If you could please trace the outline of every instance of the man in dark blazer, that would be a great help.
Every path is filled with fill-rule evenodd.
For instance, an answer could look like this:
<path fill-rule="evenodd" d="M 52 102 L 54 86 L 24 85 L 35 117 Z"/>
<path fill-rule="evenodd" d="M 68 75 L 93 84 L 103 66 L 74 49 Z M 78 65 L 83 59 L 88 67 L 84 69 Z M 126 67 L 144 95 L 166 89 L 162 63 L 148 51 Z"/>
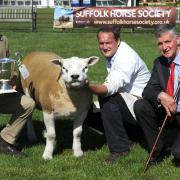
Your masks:
<path fill-rule="evenodd" d="M 138 100 L 134 105 L 134 110 L 138 121 L 144 132 L 145 137 L 150 151 L 151 150 L 159 132 L 159 128 L 161 125 L 167 113 L 168 116 L 168 122 L 167 124 L 173 121 L 177 121 L 178 126 L 180 126 L 180 106 L 179 97 L 176 103 L 173 97 L 178 85 L 178 77 L 180 74 L 180 50 L 177 44 L 179 37 L 176 30 L 174 26 L 165 24 L 166 25 L 160 25 L 156 27 L 155 32 L 156 41 L 160 51 L 161 56 L 155 59 L 151 77 L 148 83 L 143 92 L 143 99 Z M 169 152 L 164 139 L 163 134 L 159 140 L 154 153 L 150 161 L 150 164 L 154 164 L 162 160 Z M 180 160 L 180 129 L 172 147 L 172 153 L 176 161 Z M 170 67 L 172 63 L 175 64 L 174 73 L 174 79 L 173 84 L 174 93 L 170 95 L 167 91 L 167 87 L 169 83 L 168 83 L 171 72 Z"/>

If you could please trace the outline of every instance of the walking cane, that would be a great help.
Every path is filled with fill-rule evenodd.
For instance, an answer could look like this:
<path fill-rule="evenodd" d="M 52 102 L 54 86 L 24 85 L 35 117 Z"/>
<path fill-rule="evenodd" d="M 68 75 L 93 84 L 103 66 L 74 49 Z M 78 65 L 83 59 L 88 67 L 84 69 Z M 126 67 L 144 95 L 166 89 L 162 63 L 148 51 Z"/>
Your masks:
<path fill-rule="evenodd" d="M 165 117 L 162 125 L 156 139 L 151 151 L 148 157 L 144 167 L 144 171 L 145 173 L 148 167 L 149 162 L 154 152 L 156 146 L 159 140 L 161 134 L 167 121 L 168 117 L 167 113 Z M 176 102 L 177 98 L 180 88 L 180 76 L 178 79 L 178 86 L 175 93 L 174 97 L 173 97 Z"/>

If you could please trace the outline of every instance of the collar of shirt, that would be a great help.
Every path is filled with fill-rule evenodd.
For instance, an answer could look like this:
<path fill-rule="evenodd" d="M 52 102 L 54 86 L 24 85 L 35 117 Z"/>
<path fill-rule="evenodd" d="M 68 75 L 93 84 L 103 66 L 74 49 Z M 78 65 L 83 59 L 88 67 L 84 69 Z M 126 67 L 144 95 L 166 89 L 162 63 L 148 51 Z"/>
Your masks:
<path fill-rule="evenodd" d="M 111 67 L 115 59 L 115 57 L 117 53 L 117 52 L 110 58 L 106 58 L 107 66 L 108 68 L 112 68 Z"/>
<path fill-rule="evenodd" d="M 178 54 L 175 58 L 173 62 L 178 65 L 180 65 L 180 53 L 178 53 Z"/>
<path fill-rule="evenodd" d="M 113 63 L 114 63 L 115 57 L 115 56 L 117 52 L 113 55 L 114 56 L 110 58 L 106 58 L 106 63 L 107 71 L 109 72 L 111 68 Z"/>
<path fill-rule="evenodd" d="M 122 40 L 115 54 L 110 58 L 106 58 L 107 68 L 109 71 L 114 62 L 118 53 L 118 51 L 122 43 L 123 45 L 124 42 Z"/>

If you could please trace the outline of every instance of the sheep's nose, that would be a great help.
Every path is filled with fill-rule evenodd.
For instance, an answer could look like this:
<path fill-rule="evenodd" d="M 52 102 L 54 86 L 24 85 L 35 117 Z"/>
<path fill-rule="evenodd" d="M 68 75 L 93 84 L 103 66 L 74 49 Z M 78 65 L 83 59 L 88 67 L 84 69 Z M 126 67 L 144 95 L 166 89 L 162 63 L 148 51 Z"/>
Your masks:
<path fill-rule="evenodd" d="M 79 75 L 75 74 L 70 76 L 72 77 L 70 78 L 74 79 L 78 79 L 79 77 Z"/>

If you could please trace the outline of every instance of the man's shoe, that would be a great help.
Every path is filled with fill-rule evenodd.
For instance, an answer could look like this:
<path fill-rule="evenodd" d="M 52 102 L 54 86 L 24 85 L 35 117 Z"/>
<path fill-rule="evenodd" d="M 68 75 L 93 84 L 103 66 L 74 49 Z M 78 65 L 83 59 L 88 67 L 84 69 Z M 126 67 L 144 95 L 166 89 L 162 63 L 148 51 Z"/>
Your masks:
<path fill-rule="evenodd" d="M 110 153 L 110 154 L 106 160 L 104 161 L 108 164 L 113 164 L 119 160 L 119 159 L 128 155 L 129 151 L 126 151 L 122 152 L 119 153 L 115 152 Z"/>
<path fill-rule="evenodd" d="M 173 158 L 172 160 L 172 164 L 173 163 L 175 167 L 180 167 L 180 159 Z"/>
<path fill-rule="evenodd" d="M 0 153 L 2 153 L 18 157 L 26 157 L 26 154 L 25 154 L 17 149 L 16 147 L 6 142 L 4 139 L 0 138 Z"/>

